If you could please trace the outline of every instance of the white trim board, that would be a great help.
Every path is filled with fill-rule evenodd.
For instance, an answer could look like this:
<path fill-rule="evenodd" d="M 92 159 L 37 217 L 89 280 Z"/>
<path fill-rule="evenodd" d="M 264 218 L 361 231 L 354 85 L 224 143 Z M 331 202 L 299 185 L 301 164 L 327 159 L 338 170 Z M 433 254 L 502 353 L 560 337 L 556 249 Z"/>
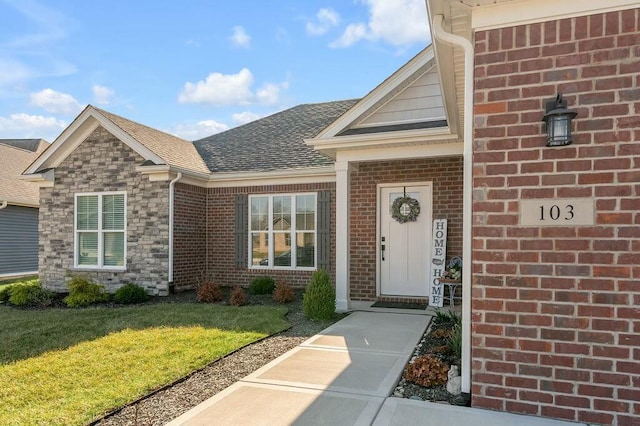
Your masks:
<path fill-rule="evenodd" d="M 574 1 L 542 0 L 525 0 L 504 3 L 500 3 L 472 8 L 471 26 L 475 31 L 501 28 L 534 23 L 595 14 L 640 7 L 638 0 L 582 0 Z"/>

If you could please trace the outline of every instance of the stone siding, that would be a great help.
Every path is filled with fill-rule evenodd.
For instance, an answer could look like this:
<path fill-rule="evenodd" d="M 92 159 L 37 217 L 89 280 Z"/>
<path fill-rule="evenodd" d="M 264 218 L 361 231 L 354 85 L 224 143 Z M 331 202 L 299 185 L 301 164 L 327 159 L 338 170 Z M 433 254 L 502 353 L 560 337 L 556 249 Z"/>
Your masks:
<path fill-rule="evenodd" d="M 639 425 L 640 401 L 640 213 L 640 10 L 628 10 L 477 32 L 475 42 L 475 97 L 472 322 L 472 406 L 598 424 Z M 558 199 L 583 198 L 593 203 L 594 226 L 522 226 L 519 215 L 521 200 Z M 574 144 L 563 147 L 547 147 L 542 120 L 546 101 L 554 98 L 559 91 L 578 114 L 573 124 Z"/>
<path fill-rule="evenodd" d="M 83 274 L 106 286 L 109 291 L 113 291 L 122 285 L 131 282 L 145 287 L 150 294 L 168 295 L 168 207 L 169 201 L 168 182 L 152 182 L 134 169 L 145 160 L 102 127 L 98 128 L 83 142 L 56 168 L 54 186 L 40 189 L 39 229 L 40 233 L 39 260 L 40 280 L 45 287 L 61 292 L 67 291 L 66 283 L 73 274 Z M 88 270 L 74 268 L 74 194 L 104 191 L 127 191 L 126 270 L 122 272 L 92 269 Z"/>

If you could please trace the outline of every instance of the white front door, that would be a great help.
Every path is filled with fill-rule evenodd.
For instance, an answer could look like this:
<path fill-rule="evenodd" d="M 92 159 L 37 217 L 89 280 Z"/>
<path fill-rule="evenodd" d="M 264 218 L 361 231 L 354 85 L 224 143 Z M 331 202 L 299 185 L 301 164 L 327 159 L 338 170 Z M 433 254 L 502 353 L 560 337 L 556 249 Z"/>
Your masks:
<path fill-rule="evenodd" d="M 379 294 L 386 296 L 403 296 L 428 297 L 429 289 L 431 238 L 432 196 L 432 186 L 428 184 L 414 184 L 405 186 L 383 186 L 379 188 L 379 223 L 380 228 L 378 245 L 379 253 Z M 392 217 L 392 207 L 394 200 L 406 195 L 418 201 L 420 209 L 416 221 L 408 221 L 402 224 Z"/>

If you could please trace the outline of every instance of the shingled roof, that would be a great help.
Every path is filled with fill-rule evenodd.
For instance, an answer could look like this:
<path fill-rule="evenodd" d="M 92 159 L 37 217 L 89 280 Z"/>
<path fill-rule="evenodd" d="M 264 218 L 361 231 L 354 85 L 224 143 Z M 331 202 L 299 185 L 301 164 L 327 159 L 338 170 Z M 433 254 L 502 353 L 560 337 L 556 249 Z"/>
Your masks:
<path fill-rule="evenodd" d="M 42 139 L 0 139 L 0 144 L 7 145 L 33 152 L 41 152 L 49 146 L 49 143 Z"/>
<path fill-rule="evenodd" d="M 196 149 L 212 172 L 256 172 L 322 166 L 332 164 L 332 159 L 316 151 L 304 143 L 304 139 L 314 137 L 344 113 L 357 103 L 358 99 L 312 104 L 303 104 L 272 115 L 194 142 Z"/>
<path fill-rule="evenodd" d="M 0 140 L 0 203 L 6 201 L 10 204 L 33 206 L 38 206 L 39 202 L 39 188 L 35 185 L 19 179 L 24 169 L 28 166 L 36 159 L 38 155 L 37 151 L 41 140 L 37 138 L 38 144 L 29 142 L 33 140 L 23 140 L 27 148 L 33 148 L 34 150 L 17 147 L 19 140 L 11 140 L 11 143 L 4 143 L 8 140 Z"/>
<path fill-rule="evenodd" d="M 191 142 L 130 120 L 124 118 L 98 108 L 92 107 L 97 111 L 108 119 L 132 137 L 164 160 L 167 164 L 203 173 L 209 173 L 209 170 Z"/>

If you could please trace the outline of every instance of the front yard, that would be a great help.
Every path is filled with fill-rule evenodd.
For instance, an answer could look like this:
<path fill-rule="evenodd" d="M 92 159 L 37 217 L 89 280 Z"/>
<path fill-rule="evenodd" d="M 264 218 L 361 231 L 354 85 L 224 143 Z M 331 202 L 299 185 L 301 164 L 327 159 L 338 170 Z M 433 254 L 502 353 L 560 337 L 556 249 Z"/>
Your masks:
<path fill-rule="evenodd" d="M 103 307 L 80 309 L 21 310 L 0 305 L 0 343 L 0 424 L 85 424 L 103 413 L 126 404 L 149 392 L 172 382 L 247 344 L 287 328 L 288 324 L 284 318 L 287 308 L 274 306 L 249 306 L 241 307 L 188 303 L 160 303 L 118 308 Z"/>

